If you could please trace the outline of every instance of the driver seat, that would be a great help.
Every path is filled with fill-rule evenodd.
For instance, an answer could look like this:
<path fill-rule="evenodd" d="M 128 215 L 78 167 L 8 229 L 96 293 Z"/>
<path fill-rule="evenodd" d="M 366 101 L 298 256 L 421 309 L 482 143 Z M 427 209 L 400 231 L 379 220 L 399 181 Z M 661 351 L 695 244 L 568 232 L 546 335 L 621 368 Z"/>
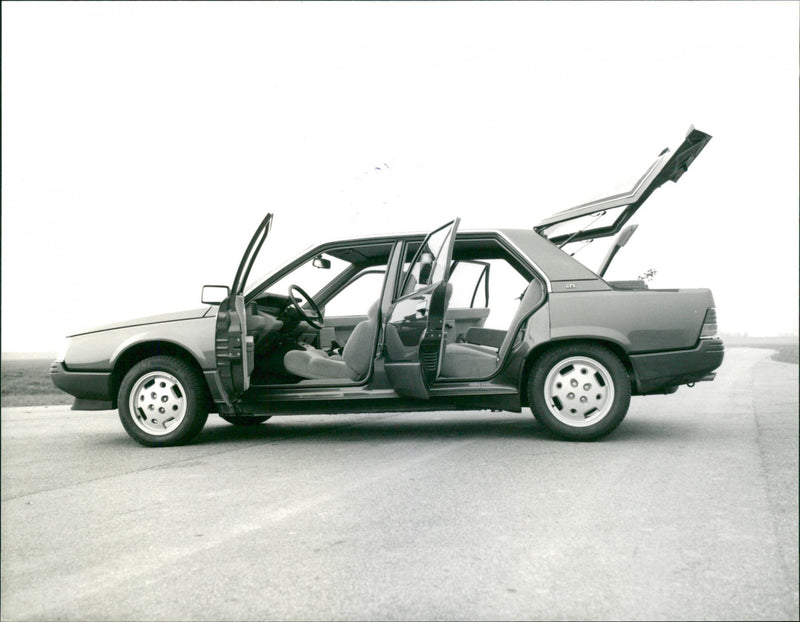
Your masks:
<path fill-rule="evenodd" d="M 378 328 L 378 310 L 380 301 L 376 301 L 368 310 L 367 319 L 357 324 L 345 345 L 341 355 L 329 355 L 322 350 L 309 346 L 301 350 L 291 350 L 284 355 L 284 367 L 291 373 L 306 379 L 340 379 L 357 380 L 363 378 L 369 369 Z"/>

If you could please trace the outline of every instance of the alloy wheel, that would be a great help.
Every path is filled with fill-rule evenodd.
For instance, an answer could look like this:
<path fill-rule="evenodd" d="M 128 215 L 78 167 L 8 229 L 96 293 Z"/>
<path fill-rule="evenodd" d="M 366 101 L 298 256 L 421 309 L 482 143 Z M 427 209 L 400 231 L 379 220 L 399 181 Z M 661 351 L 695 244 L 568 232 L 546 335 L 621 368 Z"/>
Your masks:
<path fill-rule="evenodd" d="M 546 405 L 552 415 L 561 422 L 572 427 L 585 427 L 593 425 L 607 416 L 611 409 L 614 401 L 614 384 L 610 373 L 604 365 L 591 358 L 583 356 L 574 356 L 559 361 L 550 371 L 545 379 L 544 390 Z"/>
<path fill-rule="evenodd" d="M 168 434 L 181 424 L 187 413 L 187 401 L 185 389 L 176 377 L 163 371 L 154 371 L 145 374 L 136 381 L 130 394 L 129 409 L 135 424 L 143 431 L 149 434 L 159 436 Z"/>

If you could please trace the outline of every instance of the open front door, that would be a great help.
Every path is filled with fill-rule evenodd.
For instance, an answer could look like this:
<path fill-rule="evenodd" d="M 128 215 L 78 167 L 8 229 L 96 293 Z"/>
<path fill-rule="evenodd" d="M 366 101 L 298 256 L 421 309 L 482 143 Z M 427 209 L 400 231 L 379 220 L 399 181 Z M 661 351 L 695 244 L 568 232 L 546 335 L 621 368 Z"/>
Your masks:
<path fill-rule="evenodd" d="M 449 281 L 454 242 L 459 220 L 457 218 L 428 234 L 398 278 L 394 294 L 394 301 L 387 314 L 384 340 L 386 357 L 385 368 L 390 382 L 397 393 L 404 396 L 426 399 L 430 396 L 429 388 L 438 375 L 445 341 L 444 319 L 452 291 Z"/>
<path fill-rule="evenodd" d="M 253 337 L 247 337 L 247 317 L 243 293 L 246 282 L 256 257 L 268 235 L 272 221 L 272 214 L 268 214 L 258 227 L 247 248 L 237 270 L 229 296 L 220 305 L 217 317 L 215 339 L 215 349 L 217 365 L 225 389 L 235 398 L 249 388 L 254 361 L 254 348 Z"/>

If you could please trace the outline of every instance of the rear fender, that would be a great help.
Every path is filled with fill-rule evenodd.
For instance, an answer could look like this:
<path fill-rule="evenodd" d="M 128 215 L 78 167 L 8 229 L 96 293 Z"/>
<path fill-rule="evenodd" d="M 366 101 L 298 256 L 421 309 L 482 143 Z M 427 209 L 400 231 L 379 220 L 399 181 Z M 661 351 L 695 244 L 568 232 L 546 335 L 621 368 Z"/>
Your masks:
<path fill-rule="evenodd" d="M 595 291 L 550 294 L 551 319 L 551 340 L 566 339 L 597 339 L 614 343 L 629 354 L 693 348 L 697 343 L 707 309 L 715 305 L 709 289 L 687 289 L 683 290 Z"/>

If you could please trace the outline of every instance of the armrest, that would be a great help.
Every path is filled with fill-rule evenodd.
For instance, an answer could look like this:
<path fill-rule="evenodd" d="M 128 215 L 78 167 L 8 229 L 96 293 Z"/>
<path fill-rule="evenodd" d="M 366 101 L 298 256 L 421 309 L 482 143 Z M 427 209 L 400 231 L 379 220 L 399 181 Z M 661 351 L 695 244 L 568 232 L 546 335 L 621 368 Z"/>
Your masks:
<path fill-rule="evenodd" d="M 471 327 L 466 331 L 465 338 L 465 342 L 477 345 L 483 345 L 498 348 L 500 348 L 506 336 L 507 331 L 496 329 L 492 329 L 476 327 Z"/>

